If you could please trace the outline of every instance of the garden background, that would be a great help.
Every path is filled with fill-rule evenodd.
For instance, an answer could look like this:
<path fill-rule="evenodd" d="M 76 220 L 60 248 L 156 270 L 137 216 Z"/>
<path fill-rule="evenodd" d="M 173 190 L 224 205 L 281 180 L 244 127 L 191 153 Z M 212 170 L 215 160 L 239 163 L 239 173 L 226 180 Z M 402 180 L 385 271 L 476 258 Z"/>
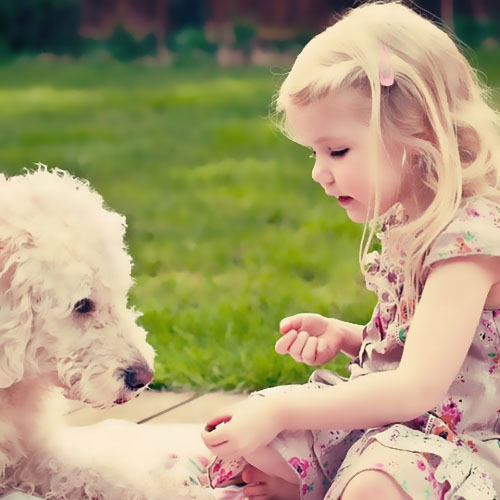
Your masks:
<path fill-rule="evenodd" d="M 3 0 L 0 6 L 0 171 L 15 176 L 38 161 L 88 179 L 112 208 L 128 217 L 127 241 L 134 260 L 135 285 L 129 301 L 145 314 L 140 320 L 157 352 L 155 386 L 176 390 L 249 390 L 305 381 L 312 369 L 274 353 L 280 318 L 299 312 L 315 312 L 363 324 L 369 319 L 376 298 L 364 288 L 357 255 L 362 228 L 348 220 L 344 211 L 311 180 L 312 161 L 307 151 L 281 136 L 271 118 L 272 99 L 297 53 L 309 38 L 324 28 L 352 2 L 287 0 L 248 1 L 112 0 Z M 466 44 L 464 51 L 491 87 L 500 85 L 500 18 L 497 1 L 417 2 L 431 16 L 441 16 Z M 346 375 L 347 358 L 341 354 L 328 366 Z M 492 98 L 500 104 L 496 91 Z"/>

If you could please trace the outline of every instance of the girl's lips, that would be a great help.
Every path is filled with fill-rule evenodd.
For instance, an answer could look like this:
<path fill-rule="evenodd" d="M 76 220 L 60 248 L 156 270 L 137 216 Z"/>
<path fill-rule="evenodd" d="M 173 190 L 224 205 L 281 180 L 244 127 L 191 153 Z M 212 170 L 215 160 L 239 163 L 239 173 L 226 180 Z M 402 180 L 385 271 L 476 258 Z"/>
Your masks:
<path fill-rule="evenodd" d="M 348 196 L 340 196 L 339 195 L 338 200 L 341 205 L 346 205 L 350 203 L 350 202 L 354 199 Z"/>

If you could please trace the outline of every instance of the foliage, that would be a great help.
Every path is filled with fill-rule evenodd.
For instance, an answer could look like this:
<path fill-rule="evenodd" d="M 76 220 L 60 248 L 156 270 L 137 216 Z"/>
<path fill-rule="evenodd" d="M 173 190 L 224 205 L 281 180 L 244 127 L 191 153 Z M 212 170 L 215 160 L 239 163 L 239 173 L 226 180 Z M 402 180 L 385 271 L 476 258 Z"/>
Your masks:
<path fill-rule="evenodd" d="M 69 54 L 74 56 L 82 54 L 83 42 L 78 33 L 78 29 L 80 21 L 80 0 L 2 0 L 0 4 L 0 55 L 6 55 L 16 53 L 39 53 L 46 52 L 56 54 Z M 63 18 L 65 22 L 56 22 Z"/>

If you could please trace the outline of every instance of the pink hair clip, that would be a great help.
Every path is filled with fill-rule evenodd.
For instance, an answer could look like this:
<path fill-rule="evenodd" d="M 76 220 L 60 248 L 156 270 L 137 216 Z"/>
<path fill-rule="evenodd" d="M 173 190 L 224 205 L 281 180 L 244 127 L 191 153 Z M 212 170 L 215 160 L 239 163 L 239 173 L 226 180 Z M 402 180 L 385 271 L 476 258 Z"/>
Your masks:
<path fill-rule="evenodd" d="M 391 57 L 391 52 L 385 44 L 382 44 L 380 57 L 379 62 L 379 81 L 382 86 L 389 86 L 393 85 L 394 81 L 394 72 L 393 65 Z"/>

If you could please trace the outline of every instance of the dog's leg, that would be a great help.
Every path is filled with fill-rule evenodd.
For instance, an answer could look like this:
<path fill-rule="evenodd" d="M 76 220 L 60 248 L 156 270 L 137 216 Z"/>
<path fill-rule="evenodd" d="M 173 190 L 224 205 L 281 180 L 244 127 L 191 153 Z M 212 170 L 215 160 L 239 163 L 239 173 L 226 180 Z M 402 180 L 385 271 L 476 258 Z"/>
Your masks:
<path fill-rule="evenodd" d="M 50 468 L 37 467 L 36 473 L 39 483 L 34 491 L 35 494 L 43 498 L 63 498 L 67 500 L 212 500 L 208 490 L 201 487 L 190 484 L 187 479 L 178 475 L 167 469 L 159 469 L 148 471 L 142 474 L 132 471 L 128 474 L 119 468 L 119 464 L 112 463 L 107 467 L 86 468 L 72 467 L 66 462 L 56 462 L 53 457 L 45 457 L 51 464 Z M 46 483 L 40 484 L 41 477 L 47 478 Z"/>
<path fill-rule="evenodd" d="M 51 479 L 50 494 L 59 497 L 63 496 L 60 488 L 67 488 L 70 483 L 75 491 L 64 491 L 65 497 L 69 500 L 85 498 L 112 500 L 198 500 L 210 498 L 208 491 L 196 483 L 196 475 L 202 472 L 198 470 L 189 472 L 182 456 L 177 460 L 172 452 L 185 451 L 188 456 L 197 456 L 207 452 L 199 436 L 201 430 L 196 426 L 178 426 L 171 429 L 170 426 L 140 425 L 118 420 L 110 420 L 90 426 L 58 428 L 46 442 L 45 452 L 52 462 L 57 456 L 57 464 L 44 474 Z M 174 441 L 175 435 L 179 436 L 183 431 L 185 438 L 181 449 L 179 439 L 176 447 Z M 49 462 L 40 457 L 38 463 Z M 79 498 L 73 495 L 81 495 L 84 490 L 85 495 Z M 48 494 L 50 490 L 44 490 L 44 495 Z"/>

